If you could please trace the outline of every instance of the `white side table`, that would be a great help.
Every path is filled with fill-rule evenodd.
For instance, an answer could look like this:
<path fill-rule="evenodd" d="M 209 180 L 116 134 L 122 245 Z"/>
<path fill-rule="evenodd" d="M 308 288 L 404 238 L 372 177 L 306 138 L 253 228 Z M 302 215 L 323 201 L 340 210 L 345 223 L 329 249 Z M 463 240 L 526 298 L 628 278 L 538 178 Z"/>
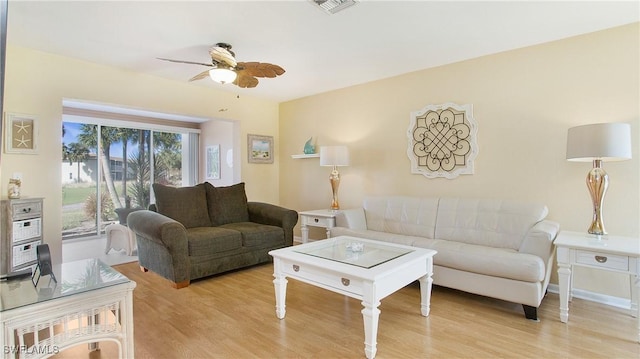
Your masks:
<path fill-rule="evenodd" d="M 554 242 L 557 248 L 557 253 L 560 305 L 560 320 L 565 323 L 568 321 L 569 302 L 572 296 L 572 266 L 580 266 L 622 273 L 629 274 L 631 279 L 631 307 L 632 315 L 638 318 L 638 340 L 640 344 L 640 313 L 638 303 L 638 292 L 640 288 L 640 238 L 605 235 L 606 236 L 598 236 L 586 233 L 561 231 Z"/>
<path fill-rule="evenodd" d="M 31 359 L 46 358 L 75 345 L 87 343 L 90 350 L 97 350 L 99 342 L 108 340 L 118 342 L 119 358 L 134 358 L 133 291 L 137 284 L 98 259 L 87 259 L 77 261 L 53 265 L 53 271 L 58 282 L 54 281 L 48 276 L 40 279 L 36 287 L 29 276 L 0 282 L 0 342 L 3 347 L 3 352 L 0 357 L 6 359 Z"/>
<path fill-rule="evenodd" d="M 315 210 L 309 211 L 299 212 L 299 216 L 301 221 L 301 225 L 302 243 L 308 243 L 308 233 L 309 231 L 308 226 L 320 227 L 326 229 L 327 238 L 330 238 L 330 229 L 335 227 L 335 218 L 338 212 L 333 210 L 328 210 Z"/>

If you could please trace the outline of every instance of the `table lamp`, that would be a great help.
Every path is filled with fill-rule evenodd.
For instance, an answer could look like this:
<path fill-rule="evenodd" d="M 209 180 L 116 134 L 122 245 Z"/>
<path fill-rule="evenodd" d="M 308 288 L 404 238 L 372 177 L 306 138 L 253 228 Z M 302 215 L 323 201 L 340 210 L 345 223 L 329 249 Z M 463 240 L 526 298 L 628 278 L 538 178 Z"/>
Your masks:
<path fill-rule="evenodd" d="M 333 195 L 331 206 L 331 210 L 339 210 L 340 208 L 338 198 L 338 190 L 340 182 L 340 178 L 337 166 L 349 166 L 349 157 L 348 148 L 345 146 L 320 146 L 320 166 L 334 166 L 329 177 Z"/>
<path fill-rule="evenodd" d="M 593 204 L 593 220 L 588 230 L 589 234 L 602 235 L 607 234 L 603 221 L 603 200 L 609 184 L 608 175 L 602 167 L 602 161 L 619 161 L 631 159 L 631 142 L 630 125 L 626 123 L 600 123 L 573 127 L 568 129 L 566 159 L 570 161 L 585 162 L 592 162 L 593 166 L 586 178 L 587 185 Z"/>

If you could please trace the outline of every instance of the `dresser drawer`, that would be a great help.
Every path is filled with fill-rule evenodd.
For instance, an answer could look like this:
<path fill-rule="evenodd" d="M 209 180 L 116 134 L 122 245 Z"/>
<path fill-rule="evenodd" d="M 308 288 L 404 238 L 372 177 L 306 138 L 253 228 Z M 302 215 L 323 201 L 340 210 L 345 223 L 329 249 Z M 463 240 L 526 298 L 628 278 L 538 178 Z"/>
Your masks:
<path fill-rule="evenodd" d="M 42 202 L 38 201 L 34 201 L 32 202 L 23 202 L 11 203 L 11 207 L 12 219 L 14 220 L 28 218 L 40 217 L 42 210 Z"/>
<path fill-rule="evenodd" d="M 576 250 L 576 263 L 591 266 L 605 268 L 627 272 L 629 271 L 629 257 L 621 255 L 617 255 L 581 250 Z"/>

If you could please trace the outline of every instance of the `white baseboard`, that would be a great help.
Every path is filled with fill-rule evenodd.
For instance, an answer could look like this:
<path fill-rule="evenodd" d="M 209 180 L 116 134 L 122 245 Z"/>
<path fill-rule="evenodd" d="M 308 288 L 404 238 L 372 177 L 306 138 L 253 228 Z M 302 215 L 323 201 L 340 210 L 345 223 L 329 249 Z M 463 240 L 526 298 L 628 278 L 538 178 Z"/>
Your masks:
<path fill-rule="evenodd" d="M 577 289 L 573 288 L 573 297 L 599 303 L 616 307 L 624 309 L 631 309 L 631 300 L 623 298 L 611 296 L 606 295 L 585 290 L 581 289 Z M 548 291 L 554 293 L 559 293 L 559 288 L 557 284 L 548 284 Z"/>

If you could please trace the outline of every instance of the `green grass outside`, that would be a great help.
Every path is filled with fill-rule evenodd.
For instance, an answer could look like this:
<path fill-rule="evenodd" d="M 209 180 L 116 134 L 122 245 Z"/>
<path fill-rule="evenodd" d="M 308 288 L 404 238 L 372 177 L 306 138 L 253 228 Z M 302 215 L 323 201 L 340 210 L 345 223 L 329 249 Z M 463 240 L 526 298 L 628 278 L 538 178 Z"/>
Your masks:
<path fill-rule="evenodd" d="M 89 195 L 96 192 L 96 186 L 64 186 L 62 189 L 62 194 L 63 206 L 68 205 L 82 203 L 86 200 Z"/>
<path fill-rule="evenodd" d="M 63 214 L 63 230 L 67 230 L 75 228 L 81 227 L 83 222 L 87 221 L 87 218 L 83 210 L 78 210 L 71 212 L 67 212 Z"/>
<path fill-rule="evenodd" d="M 84 204 L 89 196 L 96 193 L 96 187 L 95 183 L 87 183 L 83 184 L 76 184 L 64 185 L 62 189 L 62 202 L 63 208 L 62 215 L 62 230 L 64 231 L 71 230 L 82 227 L 88 221 L 92 222 L 93 220 L 87 217 L 87 215 L 84 209 Z M 65 208 L 63 206 L 70 206 L 71 205 L 81 205 Z M 115 183 L 117 189 L 119 183 Z M 106 186 L 103 186 L 103 190 L 106 190 Z"/>

